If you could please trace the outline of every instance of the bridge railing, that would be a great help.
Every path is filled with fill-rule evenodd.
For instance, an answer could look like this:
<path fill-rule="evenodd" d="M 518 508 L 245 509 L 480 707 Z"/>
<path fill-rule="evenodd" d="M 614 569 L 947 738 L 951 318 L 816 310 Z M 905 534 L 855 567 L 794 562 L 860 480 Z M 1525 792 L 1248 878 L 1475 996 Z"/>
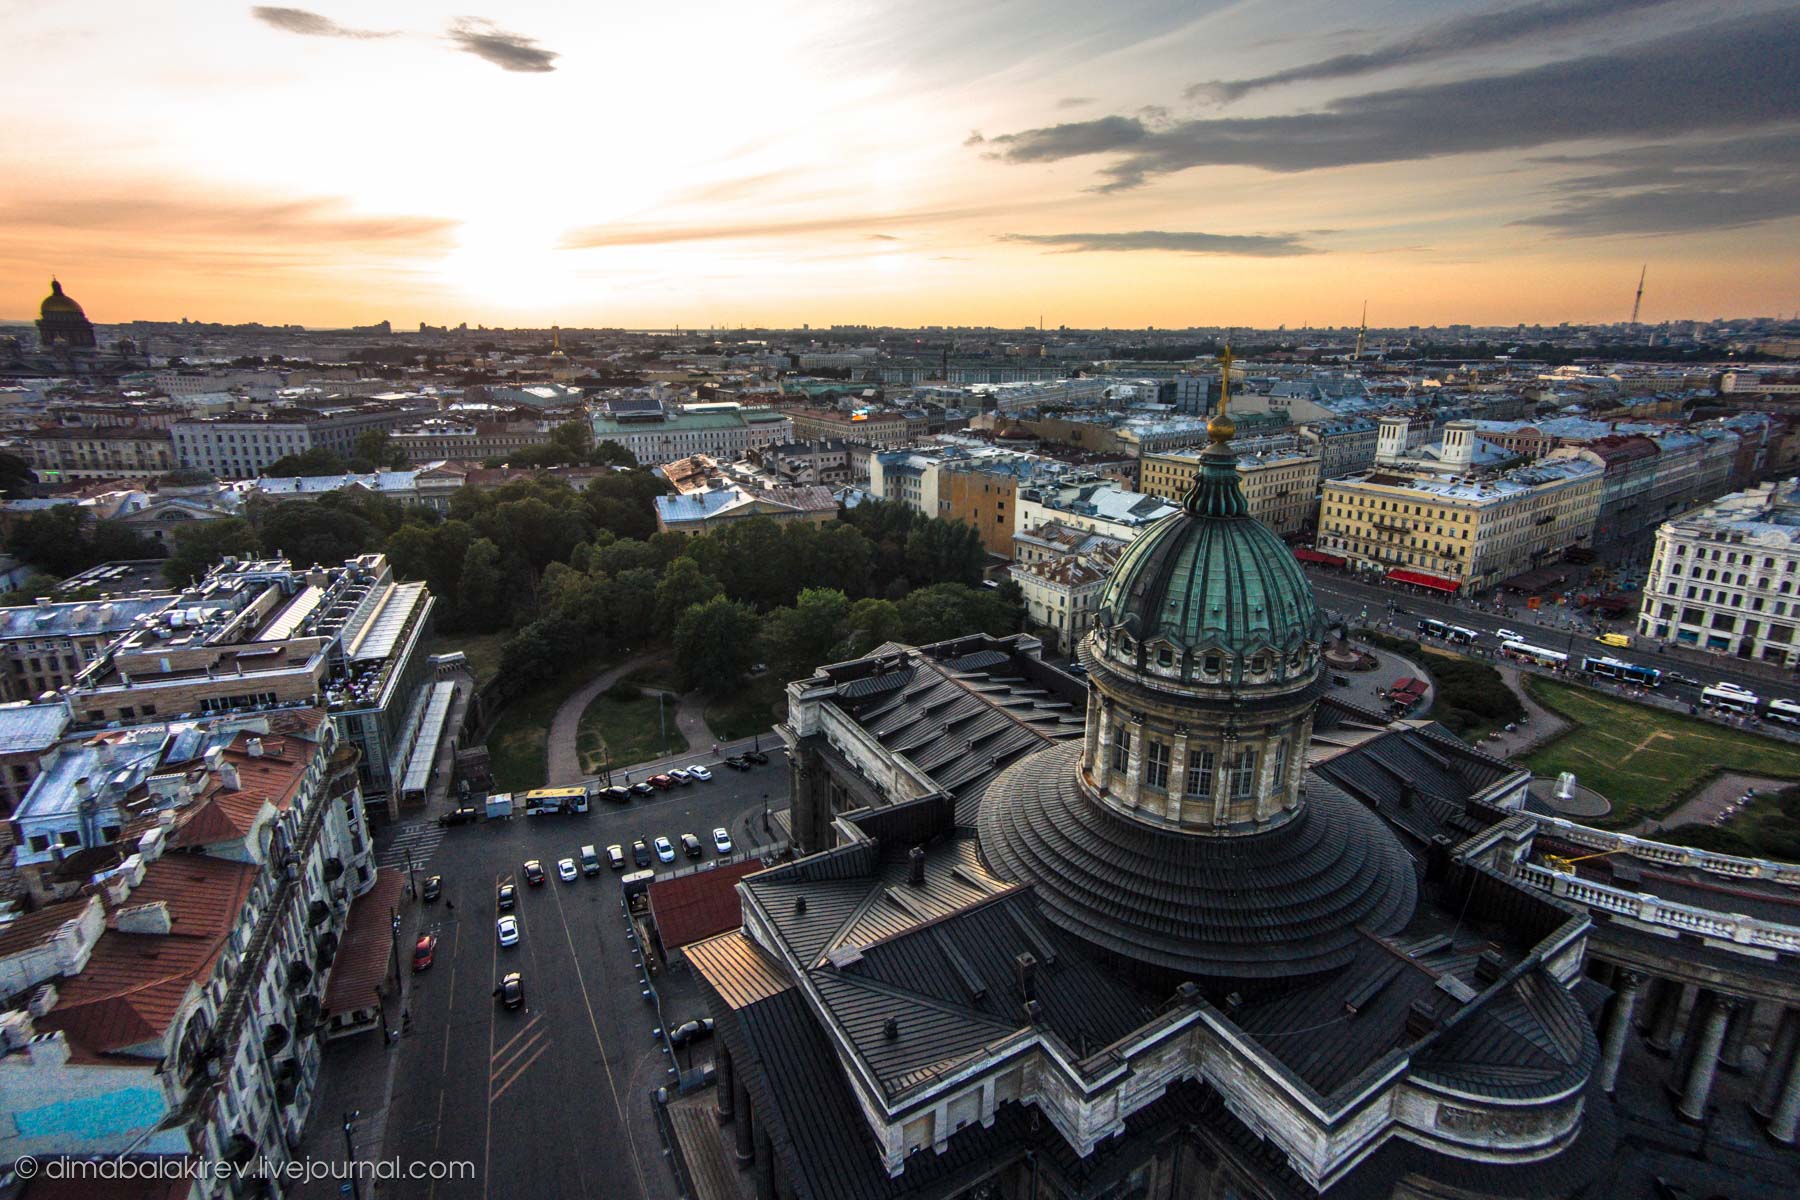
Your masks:
<path fill-rule="evenodd" d="M 1800 952 L 1800 927 L 1676 903 L 1645 893 L 1636 893 L 1525 862 L 1517 868 L 1516 880 L 1574 903 L 1630 918 L 1638 922 L 1766 950 Z"/>

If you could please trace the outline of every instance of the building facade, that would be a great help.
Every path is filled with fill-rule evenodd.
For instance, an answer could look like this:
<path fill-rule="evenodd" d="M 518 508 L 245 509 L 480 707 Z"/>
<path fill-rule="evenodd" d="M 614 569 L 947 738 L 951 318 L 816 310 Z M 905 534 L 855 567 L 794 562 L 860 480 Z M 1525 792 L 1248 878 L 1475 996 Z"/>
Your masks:
<path fill-rule="evenodd" d="M 1294 451 L 1276 451 L 1267 453 L 1247 454 L 1240 452 L 1237 462 L 1241 488 L 1251 515 L 1282 535 L 1298 534 L 1312 527 L 1316 520 L 1321 462 L 1317 454 Z M 1180 501 L 1194 484 L 1203 455 L 1192 451 L 1151 454 L 1142 458 L 1139 490 L 1172 501 Z"/>
<path fill-rule="evenodd" d="M 148 480 L 175 470 L 178 464 L 169 432 L 165 429 L 116 427 L 93 428 L 61 427 L 35 430 L 18 439 L 27 460 L 40 482 L 53 483 L 92 479 L 125 479 Z"/>
<path fill-rule="evenodd" d="M 345 458 L 353 457 L 356 438 L 368 431 L 389 431 L 418 416 L 417 411 L 371 403 L 320 410 L 296 408 L 275 409 L 265 416 L 234 416 L 178 421 L 171 428 L 175 456 L 180 467 L 203 470 L 221 478 L 236 479 L 258 476 L 279 459 L 321 448 Z"/>

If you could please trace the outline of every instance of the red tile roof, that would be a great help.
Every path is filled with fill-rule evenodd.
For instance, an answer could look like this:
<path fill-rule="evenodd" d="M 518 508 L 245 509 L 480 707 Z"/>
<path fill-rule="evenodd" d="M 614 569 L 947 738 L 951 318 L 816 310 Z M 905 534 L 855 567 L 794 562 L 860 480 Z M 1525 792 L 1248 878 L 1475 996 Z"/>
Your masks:
<path fill-rule="evenodd" d="M 60 983 L 57 1005 L 38 1023 L 41 1030 L 63 1029 L 75 1046 L 90 1052 L 118 1051 L 164 1037 L 190 987 L 206 983 L 239 916 L 260 868 L 256 864 L 172 853 L 149 865 L 143 881 L 131 892 L 126 907 L 165 900 L 171 917 L 171 931 L 168 935 L 120 932 L 114 914 L 81 973 Z"/>
<path fill-rule="evenodd" d="M 736 881 L 765 868 L 759 860 L 750 860 L 666 880 L 652 881 L 648 891 L 652 911 L 665 952 L 738 927 L 742 924 L 740 903 L 735 888 Z"/>
<path fill-rule="evenodd" d="M 393 948 L 391 915 L 399 906 L 405 875 L 397 869 L 383 867 L 371 889 L 352 903 L 343 937 L 333 963 L 324 1005 L 326 1014 L 351 1011 L 366 1006 L 389 972 Z"/>

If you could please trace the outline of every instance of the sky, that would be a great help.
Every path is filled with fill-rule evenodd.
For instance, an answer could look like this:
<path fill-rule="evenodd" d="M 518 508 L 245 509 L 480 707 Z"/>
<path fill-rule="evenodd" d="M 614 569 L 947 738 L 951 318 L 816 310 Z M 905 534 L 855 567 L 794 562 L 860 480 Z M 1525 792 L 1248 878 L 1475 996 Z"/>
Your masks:
<path fill-rule="evenodd" d="M 335 326 L 369 323 L 663 327 L 965 324 L 1130 327 L 1354 325 L 1366 300 L 1371 326 L 1624 321 L 1646 264 L 1643 320 L 1704 319 L 1800 310 L 1800 4 L 1792 0 L 1541 0 L 1338 2 L 1011 0 L 738 0 L 628 5 L 514 1 L 477 11 L 416 0 L 310 0 L 307 8 L 214 2 L 0 0 L 0 320 L 33 318 L 53 273 L 97 322 L 180 318 Z"/>

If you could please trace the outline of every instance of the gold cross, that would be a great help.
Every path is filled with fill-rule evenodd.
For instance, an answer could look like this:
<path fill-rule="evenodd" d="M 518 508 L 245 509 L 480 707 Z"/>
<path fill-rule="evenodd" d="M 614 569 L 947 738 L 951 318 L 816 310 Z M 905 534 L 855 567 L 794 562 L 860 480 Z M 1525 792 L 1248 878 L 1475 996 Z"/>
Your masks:
<path fill-rule="evenodd" d="M 1228 337 L 1218 358 L 1221 366 L 1222 381 L 1221 396 L 1219 407 L 1219 416 L 1228 417 L 1228 408 L 1230 373 L 1231 367 L 1235 360 Z"/>

